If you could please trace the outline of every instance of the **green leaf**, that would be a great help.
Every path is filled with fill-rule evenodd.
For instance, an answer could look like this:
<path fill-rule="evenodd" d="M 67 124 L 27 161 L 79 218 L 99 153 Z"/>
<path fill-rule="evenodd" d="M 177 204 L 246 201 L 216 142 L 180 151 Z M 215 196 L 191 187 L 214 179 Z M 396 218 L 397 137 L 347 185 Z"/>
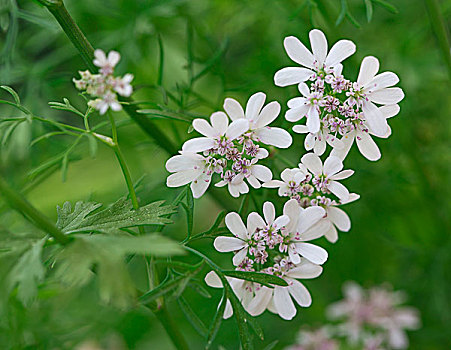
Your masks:
<path fill-rule="evenodd" d="M 17 94 L 15 90 L 8 86 L 2 85 L 0 88 L 6 91 L 10 94 L 11 94 L 14 100 L 17 105 L 21 105 L 21 103 L 19 95 Z"/>
<path fill-rule="evenodd" d="M 24 253 L 13 268 L 8 276 L 10 291 L 17 285 L 18 289 L 17 295 L 24 305 L 29 305 L 37 295 L 38 284 L 44 279 L 45 273 L 45 269 L 42 263 L 41 258 L 43 246 L 45 242 L 45 238 L 32 245 L 30 249 Z"/>
<path fill-rule="evenodd" d="M 370 22 L 372 18 L 373 14 L 373 8 L 371 0 L 364 0 L 365 5 L 366 9 L 367 21 Z"/>
<path fill-rule="evenodd" d="M 63 98 L 63 102 L 65 103 L 55 102 L 49 102 L 49 106 L 54 109 L 67 111 L 70 112 L 74 113 L 82 117 L 83 119 L 85 116 L 85 114 L 80 111 L 73 106 L 72 106 L 67 98 Z"/>
<path fill-rule="evenodd" d="M 267 345 L 263 350 L 273 350 L 275 347 L 279 342 L 279 340 L 276 340 L 272 342 Z"/>
<path fill-rule="evenodd" d="M 102 204 L 93 202 L 77 202 L 72 211 L 72 205 L 68 202 L 64 203 L 63 207 L 57 207 L 58 219 L 56 226 L 65 233 L 90 232 L 117 233 L 122 233 L 121 229 L 130 227 L 146 225 L 164 225 L 172 222 L 163 216 L 171 214 L 175 212 L 174 206 L 168 205 L 161 206 L 165 201 L 153 202 L 134 211 L 130 200 L 122 198 L 107 208 L 93 213 L 102 206 Z"/>
<path fill-rule="evenodd" d="M 216 336 L 218 332 L 223 319 L 224 314 L 227 301 L 225 288 L 224 290 L 222 298 L 220 302 L 212 323 L 210 327 L 207 339 L 206 349 L 209 349 Z"/>
<path fill-rule="evenodd" d="M 201 296 L 205 298 L 211 298 L 211 294 L 199 283 L 193 280 L 192 279 L 188 285 L 188 286 Z"/>
<path fill-rule="evenodd" d="M 224 275 L 241 279 L 244 279 L 250 281 L 255 282 L 266 285 L 271 284 L 282 286 L 288 286 L 287 282 L 281 278 L 274 275 L 263 273 L 248 271 L 239 271 L 231 270 L 229 271 L 223 271 Z"/>
<path fill-rule="evenodd" d="M 98 149 L 98 145 L 97 140 L 92 134 L 84 134 L 87 136 L 88 140 L 89 147 L 89 151 L 91 158 L 95 158 L 97 154 Z"/>
<path fill-rule="evenodd" d="M 182 204 L 182 208 L 183 207 L 186 213 L 187 221 L 187 235 L 185 241 L 189 240 L 191 236 L 193 231 L 194 215 L 194 200 L 193 196 L 192 191 L 188 190 L 186 193 L 186 206 L 183 202 Z"/>
<path fill-rule="evenodd" d="M 206 337 L 207 337 L 208 330 L 204 324 L 183 297 L 180 296 L 177 300 L 180 307 L 188 321 L 190 322 L 193 327 L 201 336 Z"/>
<path fill-rule="evenodd" d="M 63 183 L 66 182 L 67 177 L 68 165 L 68 154 L 67 154 L 63 157 L 61 165 L 61 171 L 62 181 Z"/>

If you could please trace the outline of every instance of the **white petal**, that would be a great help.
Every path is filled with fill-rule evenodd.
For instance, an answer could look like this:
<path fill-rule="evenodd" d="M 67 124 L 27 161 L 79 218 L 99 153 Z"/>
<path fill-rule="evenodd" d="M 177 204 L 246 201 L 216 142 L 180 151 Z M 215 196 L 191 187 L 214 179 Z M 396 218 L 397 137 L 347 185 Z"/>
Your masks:
<path fill-rule="evenodd" d="M 237 253 L 235 254 L 232 260 L 234 266 L 238 266 L 245 258 L 247 255 L 248 250 L 247 247 L 242 249 Z"/>
<path fill-rule="evenodd" d="M 285 203 L 283 210 L 284 215 L 288 216 L 290 220 L 287 226 L 286 227 L 289 232 L 293 232 L 296 228 L 299 220 L 301 210 L 298 203 L 296 199 L 291 199 Z"/>
<path fill-rule="evenodd" d="M 198 118 L 193 121 L 193 127 L 196 131 L 205 136 L 209 138 L 213 138 L 219 136 L 219 133 L 204 119 L 202 119 Z"/>
<path fill-rule="evenodd" d="M 119 62 L 120 58 L 120 54 L 118 52 L 114 51 L 110 51 L 108 55 L 108 60 L 109 64 L 113 67 Z"/>
<path fill-rule="evenodd" d="M 235 212 L 231 212 L 226 215 L 225 219 L 225 223 L 227 227 L 233 234 L 242 239 L 247 239 L 247 231 L 245 226 L 241 218 L 238 213 Z"/>
<path fill-rule="evenodd" d="M 244 118 L 244 112 L 242 107 L 239 102 L 234 99 L 230 98 L 226 98 L 223 107 L 224 109 L 232 121 L 237 119 Z"/>
<path fill-rule="evenodd" d="M 315 58 L 319 63 L 321 65 L 323 64 L 326 58 L 328 47 L 327 39 L 326 38 L 323 32 L 317 29 L 315 29 L 310 31 L 309 36 L 311 44 L 313 54 Z"/>
<path fill-rule="evenodd" d="M 276 72 L 274 79 L 275 85 L 283 87 L 291 85 L 298 84 L 307 80 L 314 74 L 310 69 L 298 67 L 286 67 Z"/>
<path fill-rule="evenodd" d="M 285 130 L 280 128 L 272 127 L 265 127 L 260 129 L 255 133 L 256 135 L 262 143 L 280 148 L 288 148 L 292 143 L 292 138 L 290 134 Z"/>
<path fill-rule="evenodd" d="M 388 125 L 387 122 L 382 113 L 376 105 L 369 101 L 364 101 L 362 108 L 366 122 L 370 130 L 377 135 L 383 135 L 386 133 Z"/>
<path fill-rule="evenodd" d="M 246 107 L 246 111 L 245 113 L 246 119 L 255 121 L 261 110 L 264 104 L 266 97 L 266 95 L 262 92 L 258 92 L 251 96 L 248 101 Z"/>
<path fill-rule="evenodd" d="M 99 49 L 94 50 L 94 54 L 95 58 L 93 62 L 96 66 L 101 67 L 106 64 L 107 59 L 105 54 L 103 50 Z"/>
<path fill-rule="evenodd" d="M 344 60 L 356 52 L 356 48 L 355 44 L 351 41 L 347 40 L 341 40 L 333 45 L 326 58 L 325 63 L 328 66 L 334 66 L 340 63 Z"/>
<path fill-rule="evenodd" d="M 296 280 L 293 279 L 289 281 L 293 283 L 291 284 L 290 284 L 288 288 L 289 292 L 291 295 L 300 306 L 304 307 L 308 307 L 312 304 L 312 299 L 310 294 L 306 287 L 300 282 Z"/>
<path fill-rule="evenodd" d="M 385 118 L 389 118 L 393 117 L 399 113 L 400 109 L 399 105 L 395 104 L 393 105 L 386 105 L 379 108 L 380 112 L 381 111 Z"/>
<path fill-rule="evenodd" d="M 330 177 L 330 179 L 335 180 L 342 180 L 348 178 L 354 174 L 354 170 L 346 169 L 348 170 L 344 170 Z"/>
<path fill-rule="evenodd" d="M 229 124 L 229 120 L 227 116 L 224 112 L 214 112 L 211 116 L 210 118 L 212 126 L 218 135 L 223 135 L 225 134 Z"/>
<path fill-rule="evenodd" d="M 262 165 L 256 164 L 257 165 L 253 165 L 251 169 L 253 175 L 259 180 L 263 182 L 267 182 L 271 180 L 272 178 L 272 174 L 271 170 L 267 167 Z"/>
<path fill-rule="evenodd" d="M 296 125 L 294 126 L 293 126 L 292 130 L 297 133 L 303 134 L 305 133 L 309 133 L 308 128 L 306 125 Z"/>
<path fill-rule="evenodd" d="M 272 225 L 276 228 L 280 228 L 286 226 L 289 222 L 290 220 L 288 216 L 286 215 L 282 215 L 275 219 Z"/>
<path fill-rule="evenodd" d="M 273 293 L 273 289 L 263 286 L 257 291 L 256 290 L 255 296 L 248 306 L 247 310 L 249 314 L 255 317 L 263 313 L 267 307 L 271 300 Z"/>
<path fill-rule="evenodd" d="M 321 266 L 314 264 L 309 261 L 305 259 L 299 265 L 292 269 L 288 271 L 287 276 L 291 278 L 306 279 L 310 279 L 318 277 L 322 272 L 323 270 Z"/>
<path fill-rule="evenodd" d="M 330 229 L 324 235 L 329 242 L 334 243 L 338 240 L 338 233 L 334 225 L 330 225 Z"/>
<path fill-rule="evenodd" d="M 295 62 L 303 66 L 310 68 L 314 68 L 314 57 L 310 51 L 300 42 L 300 40 L 293 36 L 284 38 L 284 46 L 287 53 L 290 58 Z"/>
<path fill-rule="evenodd" d="M 295 97 L 289 100 L 288 99 L 287 106 L 290 108 L 297 108 L 305 105 L 308 101 L 305 97 L 301 97 L 297 96 L 299 97 Z M 308 91 L 308 86 L 307 89 Z"/>
<path fill-rule="evenodd" d="M 291 243 L 288 249 L 288 253 L 290 260 L 293 264 L 299 264 L 301 261 L 301 259 L 299 255 L 296 251 L 292 246 Z"/>
<path fill-rule="evenodd" d="M 261 188 L 261 184 L 258 180 L 254 175 L 251 175 L 246 178 L 248 182 L 252 187 L 256 189 Z"/>
<path fill-rule="evenodd" d="M 301 83 L 298 85 L 298 89 L 301 94 L 306 98 L 310 96 L 310 90 L 307 84 L 305 83 Z"/>
<path fill-rule="evenodd" d="M 346 232 L 350 230 L 351 226 L 351 222 L 349 216 L 342 209 L 335 207 L 332 206 L 327 209 L 327 216 L 337 228 L 341 231 Z"/>
<path fill-rule="evenodd" d="M 278 180 L 270 180 L 272 181 L 265 182 L 262 186 L 262 187 L 269 188 L 278 188 L 286 184 L 282 181 Z"/>
<path fill-rule="evenodd" d="M 327 260 L 328 256 L 328 254 L 326 250 L 320 247 L 313 244 L 307 243 L 295 243 L 296 249 L 296 250 L 299 254 L 315 264 L 321 265 Z"/>
<path fill-rule="evenodd" d="M 289 294 L 288 289 L 284 287 L 276 286 L 274 289 L 274 299 L 273 297 L 275 307 L 279 316 L 286 320 L 291 320 L 296 314 L 296 309 L 292 300 Z"/>
<path fill-rule="evenodd" d="M 265 221 L 269 224 L 273 223 L 273 222 L 275 218 L 275 208 L 272 202 L 266 201 L 263 206 L 263 210 Z"/>
<path fill-rule="evenodd" d="M 326 234 L 325 233 L 329 231 L 331 225 L 332 226 L 333 226 L 331 222 L 326 218 L 321 218 L 317 223 L 313 225 L 301 234 L 301 240 L 304 241 L 309 241 L 321 237 Z"/>
<path fill-rule="evenodd" d="M 285 117 L 286 120 L 291 122 L 295 122 L 301 119 L 306 115 L 310 108 L 309 105 L 303 105 L 303 106 L 291 109 L 290 109 L 286 112 Z"/>
<path fill-rule="evenodd" d="M 375 142 L 368 133 L 363 132 L 358 134 L 357 141 L 356 140 L 357 144 L 359 150 L 364 157 L 372 161 L 376 161 L 376 160 L 380 159 L 381 155 L 380 151 L 376 143 Z"/>
<path fill-rule="evenodd" d="M 279 115 L 280 111 L 281 108 L 279 103 L 275 101 L 273 101 L 265 106 L 262 110 L 261 112 L 256 119 L 255 128 L 256 129 L 258 129 L 268 125 L 274 121 L 277 117 Z"/>
<path fill-rule="evenodd" d="M 342 162 L 338 157 L 334 156 L 330 156 L 325 160 L 323 168 L 323 174 L 329 177 L 337 173 L 342 170 L 343 166 Z"/>
<path fill-rule="evenodd" d="M 317 108 L 313 106 L 311 106 L 308 111 L 307 114 L 307 122 L 306 124 L 308 128 L 311 133 L 316 133 L 319 131 L 320 127 L 320 122 L 319 113 Z"/>
<path fill-rule="evenodd" d="M 374 78 L 377 73 L 379 69 L 379 63 L 378 59 L 373 56 L 367 56 L 362 61 L 358 77 L 357 82 L 360 86 L 363 86 L 369 82 Z"/>
<path fill-rule="evenodd" d="M 191 182 L 197 178 L 198 177 L 199 177 L 202 172 L 203 171 L 192 169 L 194 170 L 188 170 L 174 173 L 169 176 L 168 175 L 167 181 L 166 183 L 168 187 L 178 187 L 183 186 Z"/>
<path fill-rule="evenodd" d="M 346 157 L 350 150 L 354 141 L 356 135 L 355 131 L 351 131 L 350 133 L 343 135 L 342 139 L 341 140 L 343 144 L 343 148 L 337 149 L 339 148 L 335 148 L 332 150 L 330 155 L 336 156 L 342 160 L 343 161 Z"/>
<path fill-rule="evenodd" d="M 192 191 L 194 199 L 195 198 L 199 198 L 205 193 L 209 186 L 211 182 L 211 174 L 206 173 L 208 172 L 204 172 L 195 180 L 191 183 L 190 187 Z"/>
<path fill-rule="evenodd" d="M 220 252 L 229 252 L 242 249 L 246 246 L 246 243 L 242 240 L 238 238 L 234 237 L 233 237 L 220 236 L 215 239 L 214 244 L 215 249 Z"/>
<path fill-rule="evenodd" d="M 404 94 L 401 88 L 395 87 L 391 87 L 393 88 L 387 88 L 373 92 L 367 97 L 373 102 L 379 104 L 388 105 L 395 104 L 399 102 L 404 98 Z"/>
<path fill-rule="evenodd" d="M 348 199 L 349 195 L 349 192 L 345 186 L 340 183 L 336 181 L 332 180 L 333 181 L 330 181 L 327 187 L 331 192 L 339 198 L 339 199 L 344 201 Z"/>
<path fill-rule="evenodd" d="M 395 73 L 391 72 L 384 72 L 377 75 L 368 83 L 364 86 L 365 90 L 375 91 L 395 85 L 399 82 L 399 78 L 398 77 Z"/>
<path fill-rule="evenodd" d="M 249 232 L 249 236 L 250 235 L 254 234 L 258 227 L 259 228 L 264 228 L 266 225 L 263 219 L 258 213 L 254 212 L 253 212 L 248 215 L 247 220 L 247 232 Z"/>
<path fill-rule="evenodd" d="M 182 147 L 182 151 L 187 152 L 201 152 L 209 149 L 213 147 L 215 144 L 214 140 L 210 138 L 204 137 L 201 137 L 197 138 L 191 139 L 185 142 Z"/>
<path fill-rule="evenodd" d="M 322 207 L 316 206 L 312 206 L 314 207 L 309 207 L 301 211 L 299 218 L 298 229 L 301 234 L 306 231 L 310 228 L 317 223 L 325 216 L 326 212 Z"/>
<path fill-rule="evenodd" d="M 233 308 L 229 300 L 227 298 L 226 305 L 224 313 L 223 318 L 226 319 L 230 318 L 233 314 Z"/>
<path fill-rule="evenodd" d="M 303 164 L 307 167 L 309 171 L 316 175 L 322 174 L 322 170 L 323 166 L 321 160 L 316 154 L 312 153 L 306 153 L 301 159 L 302 164 Z"/>
<path fill-rule="evenodd" d="M 205 277 L 204 279 L 206 284 L 211 287 L 216 288 L 222 288 L 223 286 L 222 282 L 219 277 L 214 271 L 210 271 Z"/>
<path fill-rule="evenodd" d="M 166 169 L 170 172 L 175 172 L 194 169 L 194 167 L 201 167 L 203 164 L 203 157 L 196 154 L 192 154 L 192 156 L 178 155 L 171 157 L 166 163 Z"/>
<path fill-rule="evenodd" d="M 313 148 L 315 155 L 316 153 L 319 157 L 320 156 L 325 152 L 327 146 L 325 138 L 324 137 L 319 140 L 318 138 L 314 144 L 314 148 Z M 308 150 L 307 147 L 306 150 Z M 311 135 L 310 133 L 309 135 Z"/>
<path fill-rule="evenodd" d="M 334 148 L 341 149 L 345 148 L 344 147 L 344 143 L 339 139 L 336 136 L 332 135 L 328 135 L 327 139 L 326 140 L 329 145 Z"/>
<path fill-rule="evenodd" d="M 249 130 L 249 122 L 245 119 L 240 119 L 233 121 L 229 126 L 226 132 L 226 136 L 230 139 L 233 140 L 240 136 L 244 133 Z"/>

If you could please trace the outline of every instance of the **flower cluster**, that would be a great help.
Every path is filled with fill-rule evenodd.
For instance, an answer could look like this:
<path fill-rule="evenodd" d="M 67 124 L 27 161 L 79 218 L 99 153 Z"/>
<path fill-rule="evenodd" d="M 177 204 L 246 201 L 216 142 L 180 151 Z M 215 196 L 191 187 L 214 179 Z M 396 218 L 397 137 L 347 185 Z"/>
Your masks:
<path fill-rule="evenodd" d="M 133 79 L 133 74 L 126 74 L 122 77 L 114 77 L 114 68 L 120 60 L 120 54 L 115 51 L 110 51 L 107 57 L 103 50 L 97 49 L 94 53 L 95 56 L 94 63 L 99 69 L 99 74 L 93 74 L 87 70 L 79 72 L 81 79 L 72 79 L 77 89 L 84 91 L 95 99 L 88 102 L 88 104 L 95 109 L 97 109 L 101 115 L 105 114 L 110 107 L 114 112 L 123 109 L 117 99 L 117 94 L 126 97 L 130 96 L 134 90 L 130 84 Z"/>
<path fill-rule="evenodd" d="M 233 233 L 233 237 L 222 236 L 215 238 L 214 247 L 221 252 L 235 252 L 233 263 L 239 271 L 254 271 L 278 276 L 286 281 L 288 286 L 276 286 L 272 288 L 253 282 L 245 281 L 234 278 L 229 278 L 230 284 L 248 312 L 254 316 L 261 314 L 267 309 L 288 320 L 293 318 L 297 313 L 292 298 L 302 307 L 308 307 L 311 303 L 311 296 L 306 288 L 298 279 L 314 278 L 320 275 L 322 271 L 321 265 L 327 260 L 328 254 L 324 249 L 308 242 L 323 235 L 326 223 L 322 219 L 325 214 L 325 210 L 319 206 L 302 209 L 294 199 L 286 203 L 282 215 L 276 218 L 274 205 L 270 202 L 266 202 L 263 207 L 264 219 L 256 212 L 249 213 L 246 226 L 238 214 L 233 212 L 228 214 L 225 219 L 227 228 Z M 214 272 L 210 272 L 206 277 L 206 283 L 214 288 L 223 286 Z M 232 311 L 229 305 L 225 317 L 230 316 Z"/>
<path fill-rule="evenodd" d="M 365 290 L 354 282 L 348 282 L 343 287 L 344 299 L 329 306 L 328 315 L 331 320 L 340 320 L 340 323 L 327 325 L 317 330 L 300 330 L 298 344 L 288 350 L 320 349 L 337 350 L 341 342 L 348 348 L 357 348 L 367 350 L 378 350 L 407 349 L 409 344 L 407 336 L 404 330 L 414 330 L 420 328 L 420 321 L 418 311 L 412 307 L 399 306 L 406 299 L 401 292 L 394 292 L 385 287 L 375 287 Z"/>
<path fill-rule="evenodd" d="M 216 112 L 211 115 L 209 124 L 205 119 L 194 119 L 193 128 L 204 136 L 189 140 L 185 142 L 179 155 L 174 156 L 167 161 L 166 166 L 167 170 L 172 173 L 167 180 L 167 187 L 178 187 L 191 183 L 191 189 L 195 198 L 201 197 L 210 185 L 213 175 L 217 174 L 220 179 L 215 185 L 219 187 L 227 186 L 231 195 L 236 197 L 249 191 L 248 184 L 255 188 L 260 188 L 261 184 L 272 179 L 272 171 L 265 166 L 256 163 L 260 160 L 268 157 L 269 153 L 262 145 L 270 145 L 282 148 L 290 147 L 292 140 L 287 130 L 267 126 L 276 119 L 280 112 L 280 104 L 274 101 L 264 106 L 266 95 L 260 92 L 251 96 L 247 104 L 245 113 L 240 104 L 235 99 L 227 98 L 224 103 L 225 112 Z"/>
<path fill-rule="evenodd" d="M 337 156 L 329 156 L 323 164 L 320 158 L 315 153 L 307 153 L 302 158 L 298 168 L 286 169 L 281 173 L 281 180 L 272 180 L 263 184 L 263 187 L 272 188 L 278 188 L 278 194 L 282 197 L 288 197 L 296 200 L 301 207 L 305 208 L 318 206 L 324 208 L 326 213 L 324 220 L 330 222 L 328 229 L 324 234 L 327 239 L 332 242 L 336 242 L 338 238 L 337 228 L 341 231 L 349 231 L 351 224 L 349 217 L 339 206 L 349 203 L 358 199 L 360 196 L 354 193 L 349 193 L 348 189 L 338 181 L 350 177 L 355 172 L 352 170 L 343 170 L 343 163 Z"/>
<path fill-rule="evenodd" d="M 284 41 L 286 52 L 291 59 L 303 67 L 288 67 L 280 70 L 274 75 L 275 85 L 282 86 L 297 84 L 301 97 L 296 97 L 288 101 L 289 109 L 284 117 L 289 121 L 294 123 L 306 117 L 306 125 L 294 125 L 293 131 L 307 134 L 304 148 L 308 151 L 313 149 L 316 154 L 321 155 L 325 152 L 327 143 L 334 148 L 334 155 L 344 158 L 355 140 L 360 151 L 366 158 L 373 161 L 380 158 L 380 151 L 370 135 L 384 138 L 388 137 L 391 132 L 386 120 L 399 112 L 398 103 L 405 97 L 401 89 L 393 86 L 398 83 L 399 79 L 396 74 L 389 72 L 378 73 L 379 69 L 379 62 L 375 57 L 369 56 L 363 59 L 357 81 L 353 82 L 345 78 L 342 73 L 343 67 L 341 62 L 353 54 L 357 48 L 350 40 L 339 40 L 328 53 L 327 39 L 321 31 L 314 29 L 309 34 L 312 49 L 312 53 L 295 37 L 287 37 Z"/>

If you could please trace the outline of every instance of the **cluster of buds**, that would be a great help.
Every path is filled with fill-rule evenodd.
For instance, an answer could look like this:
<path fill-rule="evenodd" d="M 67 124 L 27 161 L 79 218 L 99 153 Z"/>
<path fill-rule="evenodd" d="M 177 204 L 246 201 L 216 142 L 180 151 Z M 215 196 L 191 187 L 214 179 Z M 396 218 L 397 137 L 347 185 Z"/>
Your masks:
<path fill-rule="evenodd" d="M 95 52 L 94 64 L 99 68 L 99 74 L 93 74 L 87 70 L 79 72 L 81 79 L 73 79 L 74 84 L 78 90 L 84 91 L 94 99 L 87 103 L 91 107 L 98 110 L 101 115 L 105 114 L 109 108 L 114 111 L 120 111 L 122 108 L 117 98 L 117 93 L 121 96 L 128 97 L 132 94 L 133 89 L 130 83 L 133 79 L 133 74 L 126 74 L 122 77 L 114 77 L 114 68 L 120 60 L 120 54 L 115 51 L 110 51 L 107 57 L 102 50 L 97 49 Z"/>

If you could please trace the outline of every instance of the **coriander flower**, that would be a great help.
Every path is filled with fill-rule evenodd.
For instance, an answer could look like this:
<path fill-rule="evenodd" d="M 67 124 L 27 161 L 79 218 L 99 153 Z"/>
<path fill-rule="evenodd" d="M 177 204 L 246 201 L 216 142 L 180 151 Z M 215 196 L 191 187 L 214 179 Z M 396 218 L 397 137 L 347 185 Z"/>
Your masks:
<path fill-rule="evenodd" d="M 266 95 L 262 92 L 258 92 L 251 96 L 247 103 L 245 113 L 239 102 L 231 98 L 226 98 L 224 102 L 224 109 L 230 118 L 233 120 L 245 119 L 249 121 L 249 132 L 246 136 L 257 142 L 261 142 L 268 145 L 272 145 L 279 148 L 286 148 L 290 146 L 292 142 L 291 135 L 285 130 L 280 128 L 267 126 L 277 118 L 280 112 L 280 104 L 275 101 L 271 102 L 265 106 Z"/>
<path fill-rule="evenodd" d="M 317 190 L 325 193 L 330 192 L 337 196 L 342 201 L 346 201 L 349 196 L 349 192 L 345 186 L 338 182 L 339 180 L 345 179 L 353 174 L 355 172 L 351 170 L 340 171 L 343 169 L 343 162 L 337 157 L 333 156 L 329 156 L 324 163 L 324 165 L 319 157 L 313 153 L 307 153 L 302 157 L 301 161 L 313 175 L 313 179 L 312 182 Z"/>
<path fill-rule="evenodd" d="M 312 49 L 311 53 L 300 40 L 293 36 L 284 38 L 284 47 L 289 57 L 298 64 L 308 68 L 294 67 L 287 67 L 280 70 L 275 74 L 274 81 L 277 86 L 286 86 L 300 83 L 319 75 L 323 76 L 330 73 L 344 60 L 355 52 L 356 48 L 354 43 L 348 40 L 341 40 L 334 44 L 329 52 L 327 40 L 323 32 L 317 29 L 310 31 L 309 36 Z"/>
<path fill-rule="evenodd" d="M 330 132 L 328 122 L 327 124 L 324 118 L 321 122 L 320 130 L 315 133 L 310 132 L 308 127 L 304 125 L 297 125 L 293 126 L 293 131 L 297 133 L 307 134 L 304 142 L 304 146 L 307 151 L 313 150 L 316 155 L 321 156 L 325 151 L 328 143 L 332 148 L 340 149 L 339 150 L 344 148 L 344 143 L 337 136 Z"/>
<path fill-rule="evenodd" d="M 84 91 L 92 97 L 93 99 L 88 102 L 89 106 L 99 111 L 101 115 L 105 114 L 109 108 L 114 111 L 120 111 L 122 107 L 118 100 L 117 95 L 128 97 L 132 94 L 133 90 L 131 83 L 133 76 L 132 74 L 127 74 L 122 77 L 114 77 L 114 68 L 120 59 L 120 54 L 115 51 L 109 52 L 108 56 L 101 50 L 97 49 L 94 54 L 95 56 L 94 63 L 99 69 L 99 74 L 93 74 L 89 71 L 79 72 L 81 79 L 72 79 L 77 89 Z"/>
<path fill-rule="evenodd" d="M 278 188 L 278 196 L 286 196 L 290 197 L 297 196 L 298 193 L 301 192 L 302 185 L 307 176 L 306 172 L 303 172 L 300 168 L 288 169 L 289 168 L 282 170 L 281 177 L 282 180 L 271 180 L 263 184 L 263 187 L 268 188 Z"/>
<path fill-rule="evenodd" d="M 343 232 L 348 232 L 351 227 L 351 222 L 349 216 L 341 209 L 338 206 L 346 204 L 354 201 L 360 198 L 359 194 L 354 193 L 350 193 L 347 201 L 341 201 L 338 203 L 334 201 L 327 202 L 322 205 L 326 211 L 326 215 L 324 220 L 328 220 L 331 224 L 328 230 L 324 235 L 329 242 L 334 243 L 338 240 L 338 235 L 337 228 Z"/>

